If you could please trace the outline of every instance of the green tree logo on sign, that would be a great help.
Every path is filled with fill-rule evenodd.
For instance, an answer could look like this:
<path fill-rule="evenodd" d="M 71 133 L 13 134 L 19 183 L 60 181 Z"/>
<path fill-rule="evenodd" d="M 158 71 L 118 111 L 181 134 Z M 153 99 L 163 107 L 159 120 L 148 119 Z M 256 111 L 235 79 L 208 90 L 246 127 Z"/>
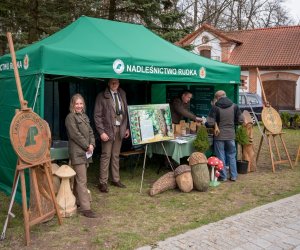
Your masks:
<path fill-rule="evenodd" d="M 28 131 L 27 134 L 27 135 L 25 143 L 25 147 L 29 146 L 36 145 L 36 141 L 35 141 L 34 137 L 38 135 L 38 128 L 37 130 L 36 126 L 31 126 Z"/>

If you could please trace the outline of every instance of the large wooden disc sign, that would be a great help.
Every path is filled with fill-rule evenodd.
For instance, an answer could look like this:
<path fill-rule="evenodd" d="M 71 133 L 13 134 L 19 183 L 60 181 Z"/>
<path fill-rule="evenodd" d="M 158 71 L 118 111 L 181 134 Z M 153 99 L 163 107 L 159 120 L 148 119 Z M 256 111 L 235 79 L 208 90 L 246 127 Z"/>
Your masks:
<path fill-rule="evenodd" d="M 279 114 L 274 108 L 270 107 L 264 107 L 262 111 L 262 120 L 264 125 L 267 130 L 274 134 L 277 134 L 281 132 L 282 128 L 282 123 L 281 118 Z"/>
<path fill-rule="evenodd" d="M 50 141 L 50 137 L 48 124 L 35 113 L 29 109 L 25 111 L 19 111 L 14 117 L 11 123 L 10 128 L 10 139 L 13 147 L 19 157 L 25 162 L 31 164 L 39 164 L 43 160 L 44 160 L 49 150 Z"/>

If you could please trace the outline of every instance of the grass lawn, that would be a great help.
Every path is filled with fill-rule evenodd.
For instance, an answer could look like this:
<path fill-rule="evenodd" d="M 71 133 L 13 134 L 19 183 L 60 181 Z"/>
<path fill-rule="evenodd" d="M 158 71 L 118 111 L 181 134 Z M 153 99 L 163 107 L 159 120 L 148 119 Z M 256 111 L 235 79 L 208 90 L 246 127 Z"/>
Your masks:
<path fill-rule="evenodd" d="M 92 208 L 99 214 L 99 218 L 89 219 L 78 215 L 73 217 L 64 219 L 62 226 L 58 226 L 56 218 L 46 223 L 36 225 L 31 228 L 31 249 L 133 249 L 148 244 L 154 244 L 158 241 L 224 218 L 279 199 L 300 193 L 300 163 L 292 169 L 289 165 L 281 165 L 276 167 L 276 173 L 272 172 L 271 161 L 267 147 L 264 143 L 257 166 L 257 171 L 238 176 L 238 182 L 226 182 L 215 188 L 211 188 L 206 192 L 193 191 L 189 193 L 183 193 L 176 189 L 164 192 L 153 197 L 148 196 L 149 187 L 152 183 L 168 170 L 162 170 L 158 176 L 156 172 L 160 163 L 157 159 L 153 158 L 147 161 L 144 183 L 142 193 L 139 193 L 141 178 L 141 163 L 132 177 L 128 167 L 121 170 L 122 181 L 127 185 L 127 189 L 121 189 L 111 186 L 108 194 L 99 193 L 96 186 L 98 182 L 98 161 L 88 169 L 89 181 L 88 186 L 92 193 Z M 13 208 L 16 217 L 11 219 L 6 234 L 6 239 L 0 242 L 0 249 L 29 249 L 24 246 L 24 230 L 22 210 L 21 206 L 15 204 Z M 285 130 L 284 139 L 287 145 L 292 161 L 294 162 L 300 141 L 300 130 Z M 9 198 L 0 192 L 0 220 L 3 227 L 9 204 Z M 257 127 L 255 127 L 255 143 L 257 151 L 260 136 Z"/>

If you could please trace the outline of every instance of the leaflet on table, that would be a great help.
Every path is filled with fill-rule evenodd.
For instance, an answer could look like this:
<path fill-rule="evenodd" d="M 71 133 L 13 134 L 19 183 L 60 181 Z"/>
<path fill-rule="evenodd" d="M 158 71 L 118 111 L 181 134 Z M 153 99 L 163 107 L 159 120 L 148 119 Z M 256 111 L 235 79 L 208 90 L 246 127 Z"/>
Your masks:
<path fill-rule="evenodd" d="M 181 138 L 182 137 L 184 138 L 189 137 L 187 138 L 191 137 L 190 138 L 196 137 L 196 134 L 185 134 L 187 135 L 182 135 L 176 138 Z"/>
<path fill-rule="evenodd" d="M 188 141 L 181 139 L 177 138 L 173 140 L 170 141 L 173 141 L 179 144 L 183 144 L 188 142 Z"/>

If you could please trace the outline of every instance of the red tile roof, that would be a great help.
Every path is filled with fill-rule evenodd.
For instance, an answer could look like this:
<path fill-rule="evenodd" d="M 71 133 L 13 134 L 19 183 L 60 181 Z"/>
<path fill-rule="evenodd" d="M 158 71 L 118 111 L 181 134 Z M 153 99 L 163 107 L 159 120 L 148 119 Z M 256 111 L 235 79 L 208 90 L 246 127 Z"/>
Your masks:
<path fill-rule="evenodd" d="M 300 66 L 300 26 L 288 26 L 284 27 L 279 27 L 259 29 L 248 30 L 232 32 L 223 32 L 228 36 L 239 40 L 243 43 L 236 46 L 231 55 L 228 62 L 242 66 L 267 66 L 271 67 L 278 66 Z"/>
<path fill-rule="evenodd" d="M 289 67 L 300 66 L 300 26 L 286 26 L 248 30 L 227 32 L 218 30 L 211 26 L 205 24 L 198 29 L 180 40 L 177 44 L 180 45 L 185 45 L 189 43 L 197 37 L 204 30 L 213 33 L 223 39 L 236 43 L 236 47 L 231 54 L 228 63 L 230 63 L 246 67 L 247 66 L 274 67 Z"/>

